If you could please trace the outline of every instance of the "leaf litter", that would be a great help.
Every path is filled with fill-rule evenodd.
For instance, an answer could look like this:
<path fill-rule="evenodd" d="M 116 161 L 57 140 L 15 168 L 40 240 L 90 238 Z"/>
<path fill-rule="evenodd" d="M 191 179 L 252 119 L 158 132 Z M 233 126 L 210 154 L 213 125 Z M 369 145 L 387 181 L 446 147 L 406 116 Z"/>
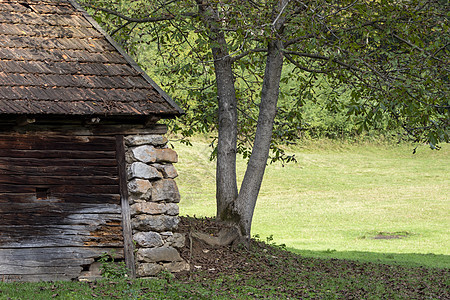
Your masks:
<path fill-rule="evenodd" d="M 218 295 L 222 294 L 227 291 L 234 294 L 244 291 L 252 298 L 278 298 L 307 299 L 340 298 L 338 299 L 387 298 L 421 299 L 425 298 L 450 299 L 450 269 L 445 269 L 418 267 L 410 267 L 336 259 L 322 259 L 305 257 L 288 251 L 282 246 L 276 245 L 272 241 L 268 244 L 256 239 L 252 239 L 248 248 L 237 246 L 211 246 L 198 240 L 190 238 L 190 232 L 198 231 L 216 235 L 227 225 L 216 221 L 212 218 L 181 217 L 178 231 L 186 234 L 187 238 L 184 248 L 180 251 L 183 258 L 191 264 L 191 270 L 175 275 L 177 280 L 187 283 L 220 283 L 220 286 L 213 285 L 209 287 L 218 289 Z"/>

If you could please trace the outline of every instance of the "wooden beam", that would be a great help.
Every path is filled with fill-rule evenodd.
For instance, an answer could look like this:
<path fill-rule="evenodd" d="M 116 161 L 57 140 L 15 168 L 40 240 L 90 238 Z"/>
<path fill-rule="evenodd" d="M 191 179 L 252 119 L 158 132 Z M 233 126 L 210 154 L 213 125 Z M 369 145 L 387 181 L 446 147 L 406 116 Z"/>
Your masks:
<path fill-rule="evenodd" d="M 117 165 L 117 161 L 113 158 L 91 159 L 64 159 L 66 158 L 58 159 L 36 158 L 26 158 L 28 159 L 20 158 L 0 157 L 0 165 L 2 165 L 2 169 L 9 165 L 16 166 L 33 166 L 37 167 L 56 166 L 104 166 L 109 167 Z M 1 156 L 1 150 L 0 153 Z"/>
<path fill-rule="evenodd" d="M 46 185 L 50 186 L 55 185 L 67 185 L 80 186 L 87 185 L 117 185 L 117 177 L 109 176 L 71 176 L 67 175 L 53 176 L 32 174 L 32 176 L 24 175 L 4 175 L 0 173 L 0 184 L 16 184 L 18 183 L 22 185 Z"/>
<path fill-rule="evenodd" d="M 4 165 L 0 164 L 0 175 L 31 175 L 38 174 L 41 176 L 63 176 L 69 174 L 72 176 L 109 176 L 112 174 L 117 174 L 117 166 L 100 166 L 96 165 L 92 166 L 85 166 L 81 165 L 71 166 L 59 166 L 49 165 L 45 166 L 13 165 Z"/>
<path fill-rule="evenodd" d="M 119 176 L 119 181 L 121 201 L 122 213 L 123 238 L 124 244 L 124 256 L 126 265 L 128 272 L 129 277 L 133 279 L 136 278 L 136 269 L 134 255 L 134 247 L 132 235 L 131 218 L 130 208 L 128 200 L 127 179 L 126 172 L 125 149 L 124 143 L 124 139 L 123 135 L 116 135 L 116 157 L 118 166 Z"/>
<path fill-rule="evenodd" d="M 52 194 L 63 194 L 67 193 L 74 194 L 82 193 L 91 194 L 118 194 L 119 190 L 116 183 L 107 185 L 91 185 L 88 183 L 77 185 L 67 185 L 29 184 L 6 184 L 0 183 L 0 193 L 23 193 L 27 194 L 36 192 L 36 188 L 48 188 L 51 195 Z"/>
<path fill-rule="evenodd" d="M 94 194 L 86 193 L 84 191 L 77 193 L 53 193 L 44 201 L 51 203 L 69 203 L 84 204 L 82 203 L 91 204 L 116 204 L 120 205 L 120 194 Z M 0 205 L 3 203 L 26 203 L 31 204 L 36 203 L 40 203 L 44 202 L 42 199 L 37 199 L 35 190 L 29 193 L 24 193 L 22 190 L 17 193 L 3 193 L 0 188 Z"/>
<path fill-rule="evenodd" d="M 138 125 L 93 125 L 89 126 L 73 125 L 68 125 L 60 124 L 52 125 L 36 124 L 34 123 L 23 126 L 12 126 L 0 124 L 0 132 L 13 132 L 24 133 L 45 131 L 57 134 L 87 136 L 108 136 L 136 134 L 165 134 L 167 131 L 167 126 L 164 124 L 155 124 L 150 126 Z"/>
<path fill-rule="evenodd" d="M 0 281 L 8 282 L 17 281 L 49 281 L 72 280 L 76 279 L 80 274 L 83 265 L 89 265 L 104 252 L 111 253 L 114 251 L 116 257 L 122 257 L 122 248 L 109 247 L 87 247 L 46 247 L 20 248 L 2 249 L 0 246 Z"/>

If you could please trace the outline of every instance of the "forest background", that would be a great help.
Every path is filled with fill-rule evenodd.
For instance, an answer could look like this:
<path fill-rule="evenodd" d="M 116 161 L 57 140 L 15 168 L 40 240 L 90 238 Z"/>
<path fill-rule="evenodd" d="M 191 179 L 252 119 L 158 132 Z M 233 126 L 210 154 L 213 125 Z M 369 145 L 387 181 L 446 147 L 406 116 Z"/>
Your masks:
<path fill-rule="evenodd" d="M 257 144 L 254 139 L 257 120 L 261 117 L 265 80 L 271 73 L 264 70 L 266 52 L 275 57 L 274 43 L 282 42 L 307 52 L 292 51 L 280 48 L 289 64 L 284 65 L 280 79 L 280 87 L 271 141 L 269 161 L 286 163 L 297 159 L 285 146 L 312 139 L 330 138 L 347 142 L 364 141 L 386 141 L 392 143 L 414 139 L 413 153 L 424 141 L 433 149 L 439 148 L 439 142 L 448 142 L 448 40 L 448 4 L 442 1 L 411 1 L 405 2 L 367 1 L 329 2 L 313 1 L 306 4 L 301 1 L 263 1 L 240 3 L 232 1 L 131 1 L 86 1 L 86 5 L 103 26 L 186 111 L 186 116 L 169 123 L 172 132 L 181 136 L 183 142 L 189 144 L 185 137 L 201 134 L 210 139 L 212 158 L 218 158 L 218 168 L 233 163 L 235 159 L 220 161 L 222 156 L 216 145 L 220 138 L 221 121 L 220 90 L 230 82 L 221 84 L 219 63 L 228 59 L 232 61 L 232 86 L 237 100 L 237 145 L 227 150 L 235 151 L 247 160 Z M 216 175 L 218 218 L 233 220 L 234 215 L 227 212 L 228 200 L 235 213 L 250 223 L 254 208 L 247 203 L 255 202 L 260 188 L 249 188 L 251 196 L 243 196 L 239 203 L 241 191 L 251 185 L 242 185 L 240 193 L 233 197 L 234 189 L 227 186 L 222 191 L 219 182 L 224 178 L 236 177 L 230 169 Z M 277 22 L 291 27 L 293 36 L 283 35 L 283 28 Z M 255 169 L 264 164 L 265 159 L 251 166 Z M 222 132 L 236 130 L 233 126 Z M 298 56 L 303 59 L 295 60 L 291 56 Z M 252 48 L 259 45 L 264 48 Z"/>

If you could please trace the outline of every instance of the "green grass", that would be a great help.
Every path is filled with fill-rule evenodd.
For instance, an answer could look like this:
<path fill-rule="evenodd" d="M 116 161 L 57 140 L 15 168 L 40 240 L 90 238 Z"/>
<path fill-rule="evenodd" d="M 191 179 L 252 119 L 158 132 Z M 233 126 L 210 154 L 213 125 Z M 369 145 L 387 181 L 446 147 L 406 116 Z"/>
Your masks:
<path fill-rule="evenodd" d="M 254 242 L 249 250 L 235 249 L 246 262 L 231 270 L 213 275 L 206 271 L 196 270 L 177 281 L 167 274 L 151 280 L 103 280 L 98 282 L 14 283 L 0 283 L 0 299 L 236 299 L 251 299 L 260 298 L 285 299 L 449 299 L 450 246 L 449 242 L 450 148 L 447 144 L 439 153 L 420 146 L 417 154 L 411 155 L 413 146 L 403 145 L 392 146 L 380 144 L 351 144 L 322 141 L 293 148 L 299 163 L 285 166 L 275 164 L 268 167 L 254 217 L 253 232 L 270 243 L 285 243 L 291 252 Z M 207 143 L 198 138 L 192 147 L 175 144 L 180 160 L 177 166 L 180 175 L 177 180 L 182 197 L 181 214 L 213 217 L 215 210 L 215 173 L 214 162 L 208 161 L 209 149 Z M 245 166 L 245 161 L 239 161 L 240 178 Z M 400 239 L 388 239 L 396 235 Z"/>
<path fill-rule="evenodd" d="M 286 165 L 272 164 L 267 168 L 254 216 L 252 232 L 264 238 L 272 234 L 276 243 L 285 243 L 289 248 L 317 253 L 329 250 L 341 254 L 346 258 L 357 257 L 356 253 L 374 253 L 373 261 L 379 260 L 378 253 L 389 253 L 387 257 L 396 257 L 401 261 L 450 268 L 450 145 L 444 145 L 441 151 L 432 151 L 426 146 L 418 146 L 416 154 L 412 154 L 414 146 L 406 144 L 397 145 L 361 143 L 353 144 L 329 141 L 307 141 L 292 150 L 299 163 Z M 181 194 L 180 210 L 182 215 L 215 216 L 215 163 L 208 160 L 210 149 L 207 143 L 199 139 L 193 142 L 194 148 L 179 144 L 174 145 L 179 155 L 179 162 L 176 166 L 179 173 L 178 183 Z M 373 239 L 380 233 L 395 235 L 403 232 L 403 237 L 399 239 Z M 239 179 L 245 170 L 245 161 L 238 162 Z M 411 254 L 438 254 L 437 258 Z M 408 254 L 409 256 L 397 256 L 397 254 Z"/>
<path fill-rule="evenodd" d="M 189 299 L 190 296 L 194 299 L 209 299 L 214 298 L 214 292 L 195 284 L 190 285 L 181 283 L 170 283 L 166 280 L 156 278 L 148 280 L 135 280 L 131 281 L 125 280 L 103 280 L 91 283 L 81 282 L 59 282 L 53 283 L 49 282 L 29 283 L 0 283 L 0 299 L 29 299 L 42 300 L 55 299 L 74 300 L 97 299 Z M 223 296 L 219 299 L 225 299 Z"/>
<path fill-rule="evenodd" d="M 418 268 L 354 262 L 343 260 L 310 258 L 285 251 L 279 247 L 270 246 L 259 242 L 252 242 L 248 250 L 240 249 L 228 250 L 234 251 L 239 264 L 224 272 L 214 273 L 204 270 L 194 270 L 190 273 L 175 279 L 169 273 L 161 274 L 158 278 L 131 280 L 124 279 L 104 280 L 89 283 L 81 282 L 0 283 L 0 299 L 16 300 L 21 299 L 99 299 L 448 299 L 450 295 L 449 284 L 449 270 L 426 268 Z"/>
<path fill-rule="evenodd" d="M 428 267 L 446 269 L 450 269 L 450 258 L 446 255 L 427 254 L 409 253 L 384 253 L 372 252 L 350 251 L 342 251 L 340 252 L 333 249 L 330 249 L 323 251 L 299 250 L 294 248 L 288 248 L 286 249 L 304 257 L 308 257 L 324 259 L 331 259 L 354 260 L 362 262 L 367 262 L 391 265 L 393 264 L 408 267 L 420 267 L 424 266 Z"/>

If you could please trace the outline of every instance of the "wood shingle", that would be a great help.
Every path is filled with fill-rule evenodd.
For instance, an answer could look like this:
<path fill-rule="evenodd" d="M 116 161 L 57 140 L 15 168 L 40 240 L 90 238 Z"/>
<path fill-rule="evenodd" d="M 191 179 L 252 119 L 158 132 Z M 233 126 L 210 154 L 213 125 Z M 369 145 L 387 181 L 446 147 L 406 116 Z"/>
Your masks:
<path fill-rule="evenodd" d="M 137 115 L 146 116 L 171 117 L 182 114 L 182 110 L 132 61 L 77 3 L 71 0 L 0 0 L 0 114 L 39 115 L 87 115 L 120 116 Z"/>

